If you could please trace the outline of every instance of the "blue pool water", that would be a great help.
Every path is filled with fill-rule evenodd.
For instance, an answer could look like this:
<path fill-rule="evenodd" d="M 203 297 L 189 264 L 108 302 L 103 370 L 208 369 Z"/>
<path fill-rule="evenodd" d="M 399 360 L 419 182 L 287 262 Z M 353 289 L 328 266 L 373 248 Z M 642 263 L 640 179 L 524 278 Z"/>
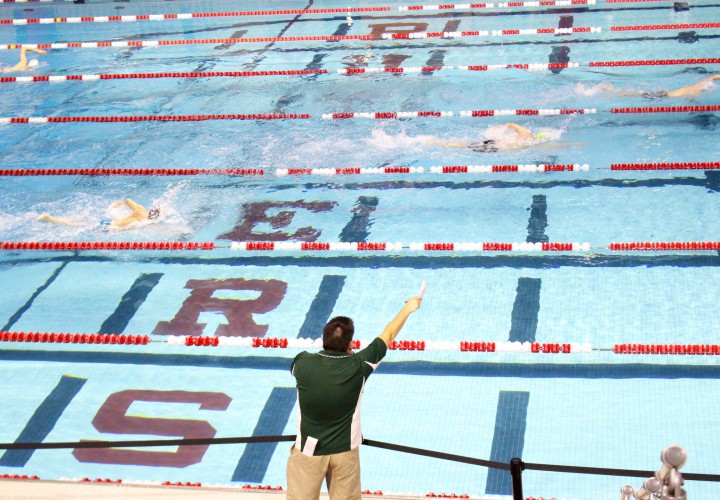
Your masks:
<path fill-rule="evenodd" d="M 151 336 L 148 346 L 1 343 L 0 442 L 48 442 L 294 434 L 296 429 L 295 390 L 287 367 L 297 350 L 181 346 L 168 343 L 168 334 L 237 337 L 317 338 L 321 325 L 333 314 L 354 317 L 359 339 L 373 339 L 425 279 L 429 286 L 422 309 L 409 320 L 400 338 L 429 341 L 554 342 L 591 345 L 594 350 L 582 354 L 474 353 L 452 351 L 392 352 L 369 382 L 363 405 L 364 435 L 369 439 L 506 462 L 515 455 L 530 463 L 655 470 L 663 447 L 678 443 L 688 450 L 687 472 L 717 473 L 720 459 L 715 397 L 720 373 L 714 356 L 615 355 L 611 348 L 619 343 L 716 344 L 718 252 L 610 252 L 611 241 L 717 241 L 720 178 L 709 170 L 611 172 L 612 163 L 709 162 L 720 154 L 717 113 L 611 114 L 611 107 L 718 104 L 719 88 L 692 99 L 652 102 L 637 96 L 603 96 L 591 90 L 604 83 L 626 90 L 677 89 L 717 72 L 717 65 L 588 67 L 594 61 L 711 58 L 718 54 L 718 29 L 611 31 L 612 26 L 718 22 L 720 4 L 693 1 L 689 11 L 675 12 L 671 3 L 598 3 L 590 6 L 401 12 L 396 2 L 362 2 L 362 6 L 389 6 L 391 11 L 353 14 L 311 14 L 130 22 L 0 26 L 0 44 L 369 34 L 373 29 L 439 31 L 557 28 L 561 23 L 601 28 L 600 33 L 382 40 L 215 43 L 140 48 L 51 49 L 31 75 L 47 75 L 324 69 L 327 74 L 236 78 L 172 78 L 1 84 L 0 118 L 20 117 L 307 113 L 307 120 L 33 124 L 0 124 L 1 168 L 263 168 L 266 176 L 6 176 L 0 204 L 0 241 L 156 241 L 215 242 L 212 251 L 3 252 L 0 256 L 0 319 L 3 331 L 141 334 Z M 283 486 L 288 443 L 147 449 L 7 451 L 0 456 L 0 473 L 37 475 L 45 479 L 94 477 L 139 480 Z M 481 468 L 363 447 L 363 488 L 388 492 L 510 495 L 508 475 Z M 349 7 L 337 1 L 234 2 L 229 0 L 97 2 L 2 4 L 0 19 Z M 525 471 L 525 496 L 587 499 L 616 498 L 622 484 L 640 485 L 643 479 Z M 581 66 L 558 72 L 507 69 L 483 72 L 446 70 L 429 73 L 339 75 L 337 71 L 366 61 L 367 67 L 548 63 L 559 52 Z M 480 140 L 487 127 L 513 121 L 551 139 L 540 147 L 484 154 L 440 144 Z M 407 247 L 416 242 L 546 242 L 589 242 L 585 252 L 416 252 Z M 265 241 L 400 242 L 404 249 L 387 252 L 232 251 L 232 242 Z M 112 202 L 128 197 L 163 211 L 159 224 L 110 233 L 99 222 Z M 578 172 L 434 174 L 431 165 L 581 164 L 590 169 Z M 275 169 L 422 166 L 422 173 L 339 176 L 274 176 Z M 595 108 L 593 115 L 460 117 L 462 110 Z M 444 118 L 322 120 L 323 113 L 421 111 L 454 111 Z M 693 498 L 716 498 L 717 484 L 689 481 L 685 488 Z M 34 221 L 41 212 L 74 218 L 78 226 L 59 226 Z M 18 51 L 1 51 L 2 65 L 14 65 Z"/>

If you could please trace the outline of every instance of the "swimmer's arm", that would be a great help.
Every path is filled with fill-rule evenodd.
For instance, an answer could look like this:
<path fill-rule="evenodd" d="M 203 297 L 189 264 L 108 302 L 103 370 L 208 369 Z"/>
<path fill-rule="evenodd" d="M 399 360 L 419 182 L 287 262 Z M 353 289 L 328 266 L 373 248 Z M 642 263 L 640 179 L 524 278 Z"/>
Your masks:
<path fill-rule="evenodd" d="M 507 127 L 515 131 L 519 138 L 526 140 L 532 140 L 534 137 L 530 130 L 514 123 L 507 123 Z"/>
<path fill-rule="evenodd" d="M 709 89 L 706 88 L 708 83 L 716 79 L 720 78 L 720 75 L 714 75 L 697 83 L 680 88 L 674 91 L 668 93 L 668 96 L 673 97 L 692 96 L 696 96 Z"/>
<path fill-rule="evenodd" d="M 466 148 L 470 145 L 466 142 L 455 140 L 451 140 L 445 141 L 447 140 L 433 139 L 435 140 L 430 140 L 425 144 L 432 146 L 439 146 L 451 148 Z"/>
<path fill-rule="evenodd" d="M 36 219 L 37 221 L 48 222 L 62 225 L 73 226 L 78 226 L 83 225 L 78 222 L 68 218 L 60 217 L 55 217 L 50 215 L 46 213 L 41 213 Z"/>
<path fill-rule="evenodd" d="M 141 205 L 130 199 L 126 199 L 124 203 L 134 211 L 146 211 L 145 207 Z"/>
<path fill-rule="evenodd" d="M 406 301 L 405 304 L 395 317 L 385 328 L 383 332 L 379 337 L 383 340 L 387 347 L 390 345 L 402 328 L 410 314 L 418 310 L 419 309 L 422 298 L 418 297 L 414 297 Z"/>

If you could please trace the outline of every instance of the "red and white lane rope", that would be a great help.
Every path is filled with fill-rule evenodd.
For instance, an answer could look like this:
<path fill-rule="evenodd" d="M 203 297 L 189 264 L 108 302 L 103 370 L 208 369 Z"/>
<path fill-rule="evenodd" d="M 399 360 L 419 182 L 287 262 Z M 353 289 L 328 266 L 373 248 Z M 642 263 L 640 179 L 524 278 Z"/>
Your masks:
<path fill-rule="evenodd" d="M 610 28 L 610 31 L 634 31 L 641 30 L 645 31 L 666 30 L 700 29 L 709 29 L 720 28 L 720 23 L 716 22 L 711 23 L 700 23 L 678 24 L 648 25 L 622 26 L 614 26 Z"/>
<path fill-rule="evenodd" d="M 400 33 L 384 33 L 381 35 L 383 39 L 410 39 L 441 38 L 476 37 L 519 35 L 543 35 L 547 34 L 562 35 L 581 33 L 602 33 L 601 27 L 576 27 L 574 28 L 547 28 L 525 29 L 484 30 L 445 32 L 422 32 Z"/>
<path fill-rule="evenodd" d="M 383 73 L 423 73 L 447 70 L 474 71 L 489 71 L 505 69 L 522 69 L 530 71 L 538 71 L 555 69 L 574 68 L 581 67 L 578 63 L 533 63 L 529 64 L 508 64 L 486 65 L 454 66 L 434 66 L 412 67 L 381 67 L 353 68 L 337 69 L 337 73 L 346 75 L 368 73 L 368 74 Z"/>
<path fill-rule="evenodd" d="M 542 243 L 514 242 L 510 243 L 490 242 L 414 242 L 409 244 L 386 242 L 306 242 L 290 241 L 274 242 L 270 241 L 264 242 L 232 242 L 230 248 L 234 251 L 310 251 L 314 252 L 335 251 L 356 251 L 360 252 L 373 251 L 426 251 L 485 252 L 590 252 L 591 246 L 589 242 L 581 243 Z"/>
<path fill-rule="evenodd" d="M 8 19 L 0 20 L 0 25 L 54 24 L 59 23 L 92 23 L 154 21 L 196 19 L 259 16 L 292 15 L 331 14 L 343 14 L 391 11 L 390 7 L 351 7 L 347 8 L 309 9 L 242 11 L 216 12 L 186 13 L 153 14 L 147 15 L 128 15 L 65 17 L 22 19 Z"/>
<path fill-rule="evenodd" d="M 392 342 L 388 349 L 404 351 L 458 351 L 462 352 L 515 353 L 525 352 L 538 354 L 542 353 L 551 354 L 571 354 L 592 352 L 592 345 L 588 343 L 517 342 L 469 341 L 456 340 L 451 341 L 400 340 Z M 166 342 L 171 345 L 179 345 L 201 347 L 209 347 L 228 346 L 246 348 L 299 349 L 322 348 L 322 339 L 298 338 L 218 337 L 196 336 L 168 336 Z M 351 348 L 358 349 L 366 347 L 372 340 L 357 339 L 352 341 Z"/>
<path fill-rule="evenodd" d="M 611 170 L 618 171 L 643 171 L 648 170 L 652 171 L 665 170 L 720 170 L 720 162 L 665 162 L 663 163 L 617 163 L 611 164 Z"/>
<path fill-rule="evenodd" d="M 551 165 L 539 164 L 529 164 L 525 165 L 467 165 L 445 166 L 430 166 L 427 170 L 423 167 L 373 167 L 367 168 L 363 167 L 349 168 L 308 168 L 276 169 L 275 174 L 280 177 L 291 175 L 295 176 L 308 175 L 332 176 L 339 175 L 408 174 L 428 172 L 438 174 L 477 173 L 532 172 L 552 172 L 589 171 L 589 165 L 571 164 L 564 165 L 560 164 Z"/>
<path fill-rule="evenodd" d="M 716 241 L 703 241 L 681 242 L 673 241 L 671 242 L 638 242 L 610 243 L 608 247 L 609 251 L 720 251 L 720 242 Z"/>
<path fill-rule="evenodd" d="M 214 114 L 210 115 L 145 115 L 123 116 L 67 116 L 61 117 L 57 116 L 47 117 L 0 117 L 0 124 L 35 124 L 80 122 L 89 123 L 145 122 L 150 121 L 173 122 L 190 122 L 214 120 L 267 120 L 290 119 L 309 119 L 312 117 L 308 114 Z"/>
<path fill-rule="evenodd" d="M 498 7 L 502 8 L 513 7 L 535 7 L 558 6 L 587 5 L 595 5 L 597 0 L 546 0 L 542 1 L 526 1 L 491 3 L 452 4 L 413 5 L 397 7 L 399 11 L 436 11 L 455 10 L 482 9 Z"/>
<path fill-rule="evenodd" d="M 23 47 L 45 49 L 90 48 L 98 48 L 113 47 L 117 48 L 134 47 L 146 47 L 212 44 L 257 43 L 284 42 L 319 41 L 362 40 L 376 40 L 372 35 L 321 35 L 317 36 L 260 37 L 225 38 L 205 39 L 161 40 L 108 41 L 40 43 L 34 44 L 8 44 L 0 45 L 0 50 L 6 50 L 19 49 Z"/>
<path fill-rule="evenodd" d="M 384 174 L 388 175 L 405 174 L 421 174 L 425 172 L 440 174 L 484 173 L 532 172 L 570 172 L 589 171 L 589 165 L 571 164 L 529 164 L 525 165 L 475 165 L 431 166 L 427 169 L 423 167 L 405 166 L 386 167 L 306 168 L 276 169 L 274 172 L 277 177 L 314 175 L 325 176 L 343 176 Z M 263 168 L 236 169 L 162 168 L 55 168 L 42 169 L 0 169 L 0 177 L 37 176 L 71 176 L 80 175 L 103 176 L 168 176 L 209 175 L 251 176 L 260 176 L 269 175 Z"/>
<path fill-rule="evenodd" d="M 80 175 L 103 176 L 144 176 L 209 175 L 252 176 L 263 176 L 265 173 L 263 169 L 201 169 L 141 168 L 85 168 L 79 169 L 57 168 L 49 169 L 10 169 L 4 170 L 0 169 L 0 176 L 69 176 Z"/>
<path fill-rule="evenodd" d="M 615 344 L 612 351 L 617 354 L 651 354 L 674 355 L 720 355 L 720 345 L 714 344 Z"/>
<path fill-rule="evenodd" d="M 327 74 L 328 70 L 318 69 L 314 70 L 310 69 L 305 69 L 301 70 L 237 71 L 211 72 L 179 72 L 112 74 L 64 75 L 42 75 L 26 76 L 0 77 L 0 83 L 15 83 L 79 81 L 117 80 L 126 79 L 183 78 L 237 77 L 274 76 L 293 76 L 311 74 Z"/>
<path fill-rule="evenodd" d="M 636 107 L 614 108 L 611 109 L 611 113 L 618 114 L 633 114 L 656 113 L 675 113 L 698 112 L 720 111 L 720 105 L 691 105 L 687 106 L 670 106 L 648 107 Z"/>
<path fill-rule="evenodd" d="M 124 345 L 147 345 L 150 341 L 150 337 L 146 335 L 90 334 L 44 332 L 2 331 L 0 334 L 0 342 L 48 343 L 97 344 Z"/>
<path fill-rule="evenodd" d="M 457 115 L 465 117 L 520 116 L 551 115 L 594 114 L 598 111 L 593 108 L 586 108 L 582 109 L 509 109 L 487 110 L 465 110 L 457 112 L 451 111 L 420 111 L 398 112 L 353 112 L 325 113 L 321 115 L 321 119 L 351 119 L 355 118 L 378 119 L 392 119 L 422 117 L 453 117 Z"/>
<path fill-rule="evenodd" d="M 27 250 L 42 251 L 97 251 L 120 250 L 170 250 L 174 251 L 195 250 L 212 250 L 216 248 L 215 242 L 0 242 L 0 250 L 9 251 L 23 251 Z"/>

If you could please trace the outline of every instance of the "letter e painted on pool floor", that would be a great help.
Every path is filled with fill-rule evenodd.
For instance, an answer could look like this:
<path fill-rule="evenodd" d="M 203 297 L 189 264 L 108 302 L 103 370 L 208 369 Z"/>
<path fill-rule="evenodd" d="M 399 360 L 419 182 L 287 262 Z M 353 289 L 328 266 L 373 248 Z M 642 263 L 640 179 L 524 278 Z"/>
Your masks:
<path fill-rule="evenodd" d="M 428 23 L 420 22 L 399 22 L 395 23 L 368 24 L 372 31 L 370 34 L 374 39 L 381 39 L 383 34 L 388 33 L 408 34 L 410 33 L 423 32 L 427 31 Z"/>
<path fill-rule="evenodd" d="M 202 420 L 157 418 L 130 416 L 126 414 L 131 405 L 136 401 L 142 401 L 166 403 L 191 403 L 200 404 L 199 410 L 225 411 L 228 407 L 232 399 L 224 393 L 206 392 L 140 390 L 127 390 L 110 395 L 98 412 L 92 422 L 94 427 L 102 433 L 166 436 L 179 436 L 183 438 L 213 438 L 217 430 L 206 421 Z M 107 448 L 94 449 L 84 448 L 74 449 L 72 453 L 79 462 L 165 467 L 183 468 L 200 462 L 210 445 L 180 446 L 174 452 L 145 451 Z"/>
<path fill-rule="evenodd" d="M 338 204 L 333 201 L 318 201 L 306 202 L 302 200 L 296 201 L 266 201 L 243 204 L 243 215 L 234 228 L 229 232 L 219 235 L 218 238 L 236 241 L 286 241 L 290 240 L 311 241 L 316 241 L 321 233 L 320 229 L 313 227 L 305 227 L 299 228 L 293 232 L 278 231 L 268 232 L 256 232 L 255 227 L 261 224 L 268 224 L 274 230 L 290 227 L 298 210 L 306 210 L 314 213 L 329 212 Z M 274 210 L 278 212 L 273 215 L 269 213 Z"/>
<path fill-rule="evenodd" d="M 263 337 L 266 333 L 269 326 L 256 324 L 252 315 L 266 313 L 276 308 L 284 298 L 287 288 L 287 283 L 277 280 L 248 280 L 241 278 L 227 279 L 189 280 L 184 288 L 192 289 L 189 297 L 185 300 L 172 320 L 159 322 L 152 333 L 158 335 L 202 335 L 206 324 L 197 322 L 201 312 L 222 312 L 229 323 L 219 325 L 215 334 L 221 336 Z M 214 293 L 221 290 L 254 291 L 260 292 L 259 297 L 249 300 L 213 298 Z"/>

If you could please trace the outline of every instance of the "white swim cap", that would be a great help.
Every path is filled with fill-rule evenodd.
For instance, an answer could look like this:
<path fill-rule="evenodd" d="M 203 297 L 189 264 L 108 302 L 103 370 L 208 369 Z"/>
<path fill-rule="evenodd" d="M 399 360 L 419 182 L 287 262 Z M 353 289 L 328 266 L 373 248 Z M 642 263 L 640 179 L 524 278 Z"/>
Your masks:
<path fill-rule="evenodd" d="M 28 66 L 32 68 L 36 67 L 40 64 L 39 63 L 37 59 L 32 59 L 28 62 Z"/>

